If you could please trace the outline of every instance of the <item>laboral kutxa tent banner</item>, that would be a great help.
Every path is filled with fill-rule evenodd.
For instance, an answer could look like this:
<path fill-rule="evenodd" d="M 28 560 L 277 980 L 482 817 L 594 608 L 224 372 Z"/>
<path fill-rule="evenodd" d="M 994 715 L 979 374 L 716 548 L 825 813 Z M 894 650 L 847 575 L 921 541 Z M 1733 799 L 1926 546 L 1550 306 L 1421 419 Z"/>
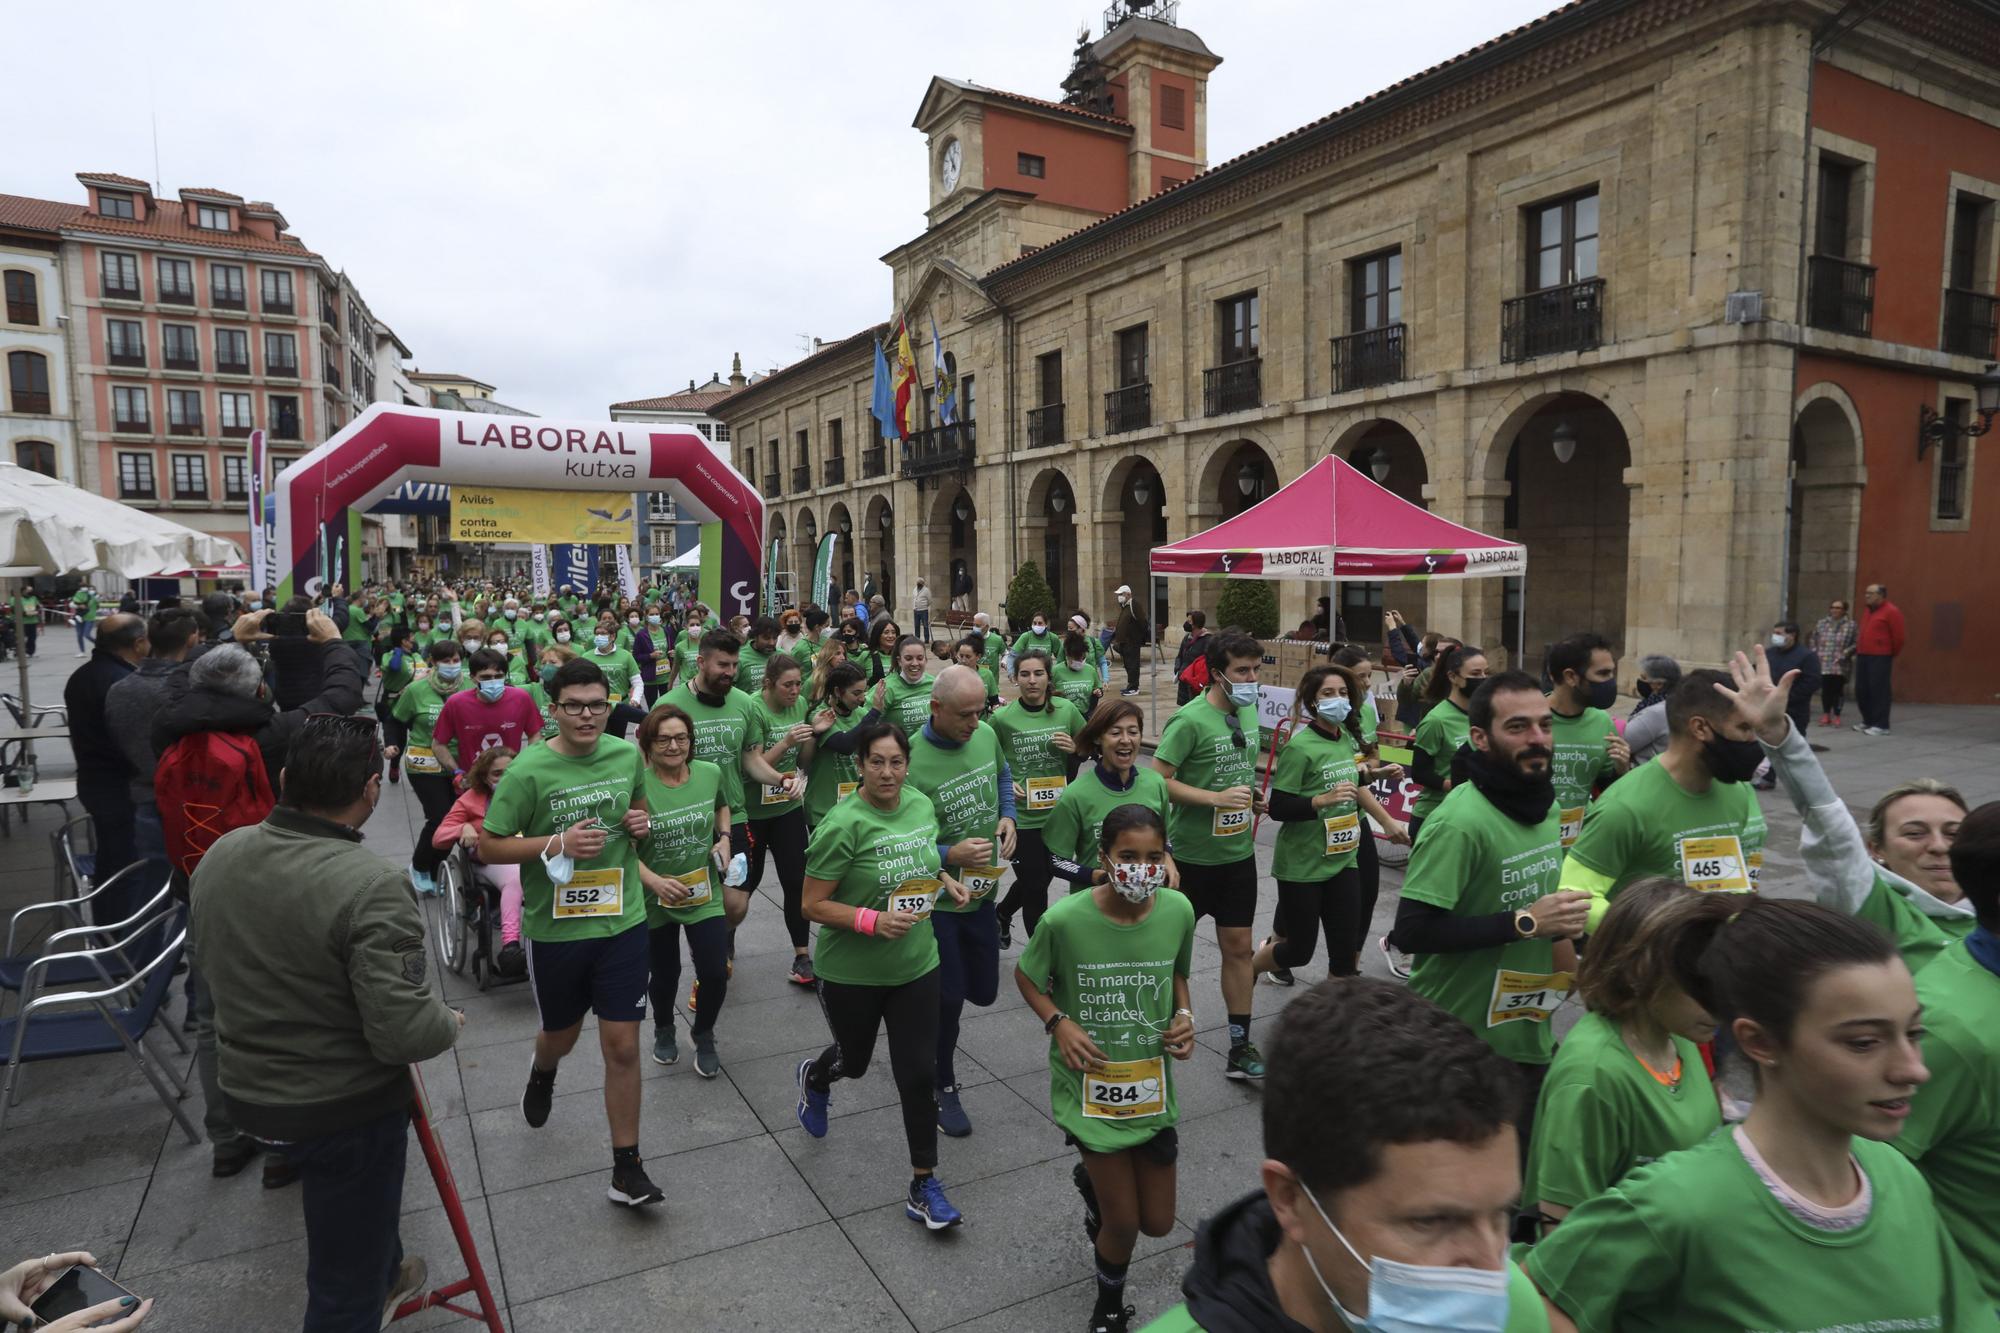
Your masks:
<path fill-rule="evenodd" d="M 286 468 L 275 481 L 279 598 L 322 591 L 322 581 L 352 582 L 356 552 L 350 542 L 350 520 L 406 482 L 581 493 L 665 493 L 673 496 L 685 516 L 703 524 L 703 552 L 716 552 L 715 587 L 705 560 L 703 586 L 720 615 L 754 614 L 761 569 L 766 504 L 749 483 L 692 428 L 670 424 L 554 421 L 490 416 L 379 403 L 371 406 L 340 432 Z M 580 509 L 592 506 L 585 494 L 573 499 Z"/>

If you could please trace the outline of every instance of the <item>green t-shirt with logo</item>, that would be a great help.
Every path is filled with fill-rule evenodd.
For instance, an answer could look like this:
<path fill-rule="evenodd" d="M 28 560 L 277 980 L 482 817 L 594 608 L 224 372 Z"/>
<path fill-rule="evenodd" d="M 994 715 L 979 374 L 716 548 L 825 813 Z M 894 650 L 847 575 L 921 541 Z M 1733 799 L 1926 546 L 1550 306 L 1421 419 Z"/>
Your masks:
<path fill-rule="evenodd" d="M 1014 784 L 1021 789 L 1016 798 L 1016 825 L 1022 829 L 1043 829 L 1067 785 L 1065 778 L 1069 755 L 1050 744 L 1050 738 L 1060 732 L 1074 738 L 1085 724 L 1083 714 L 1065 698 L 1053 697 L 1044 709 L 1029 709 L 1019 697 L 996 710 L 989 721 L 1000 741 Z"/>
<path fill-rule="evenodd" d="M 676 680 L 680 682 L 691 680 L 697 669 L 701 631 L 689 631 L 684 628 L 677 637 L 672 652 L 672 659 L 675 664 Z"/>
<path fill-rule="evenodd" d="M 1542 1297 L 1526 1274 L 1512 1259 L 1507 1260 L 1508 1288 L 1508 1317 L 1502 1333 L 1549 1333 L 1550 1325 Z M 1185 1303 L 1164 1313 L 1144 1327 L 1139 1333 L 1206 1333 L 1205 1329 L 1193 1316 Z"/>
<path fill-rule="evenodd" d="M 763 692 L 750 697 L 749 721 L 745 736 L 745 749 L 765 750 L 775 744 L 791 727 L 808 721 L 808 703 L 802 692 L 789 709 L 774 709 Z M 766 785 L 749 779 L 746 775 L 743 781 L 746 816 L 752 820 L 769 820 L 801 807 L 802 799 L 770 800 Z M 791 747 L 784 752 L 774 766 L 781 774 L 797 771 L 799 747 Z"/>
<path fill-rule="evenodd" d="M 997 832 L 1000 809 L 998 782 L 1004 754 L 993 727 L 981 720 L 965 744 L 955 747 L 942 746 L 920 731 L 912 735 L 908 783 L 931 799 L 939 825 L 938 842 L 947 848 L 966 838 L 985 838 L 995 843 L 993 864 L 980 867 L 946 867 L 968 889 L 973 897 L 961 908 L 947 896 L 939 900 L 937 911 L 972 911 L 996 892 L 1006 863 L 999 858 Z"/>
<path fill-rule="evenodd" d="M 1615 1185 L 1632 1170 L 1708 1139 L 1723 1123 L 1715 1093 L 1697 1046 L 1681 1037 L 1670 1038 L 1681 1066 L 1680 1083 L 1671 1087 L 1654 1077 L 1624 1042 L 1617 1023 L 1595 1012 L 1584 1014 L 1571 1029 L 1555 1055 L 1540 1093 L 1522 1192 L 1523 1204 L 1548 1203 L 1572 1209 Z"/>
<path fill-rule="evenodd" d="M 751 698 L 735 690 L 726 691 L 720 704 L 712 707 L 697 698 L 690 684 L 683 682 L 657 703 L 672 703 L 687 712 L 695 723 L 693 757 L 715 763 L 722 773 L 722 791 L 729 799 L 733 823 L 747 819 L 747 805 L 741 758 L 751 723 Z"/>
<path fill-rule="evenodd" d="M 400 591 L 392 591 L 388 596 L 387 600 L 395 612 L 400 614 L 406 603 L 405 595 Z"/>
<path fill-rule="evenodd" d="M 929 913 L 942 889 L 936 818 L 929 799 L 906 783 L 895 811 L 881 811 L 861 793 L 837 803 L 813 832 L 807 851 L 807 877 L 835 882 L 831 900 L 859 908 L 889 911 L 894 900 L 923 915 L 900 940 L 828 926 L 818 930 L 814 956 L 816 975 L 842 985 L 898 986 L 919 978 L 938 966 L 938 952 Z"/>
<path fill-rule="evenodd" d="M 1499 810 L 1468 781 L 1447 794 L 1434 817 L 1424 823 L 1408 864 L 1402 896 L 1468 917 L 1519 912 L 1557 889 L 1562 860 L 1559 817 L 1553 805 L 1537 825 L 1524 825 Z M 1555 973 L 1551 940 L 1525 938 L 1495 947 L 1417 956 L 1410 979 L 1410 987 L 1456 1015 L 1505 1057 L 1523 1064 L 1547 1064 L 1553 1049 L 1550 1019 L 1572 984 L 1568 973 Z"/>
<path fill-rule="evenodd" d="M 1081 666 L 1073 666 L 1065 659 L 1058 658 L 1052 667 L 1051 676 L 1053 689 L 1080 711 L 1087 714 L 1091 707 L 1091 698 L 1103 688 L 1101 678 L 1095 666 L 1087 660 Z"/>
<path fill-rule="evenodd" d="M 1890 1145 L 1855 1137 L 1850 1150 L 1872 1189 L 1872 1210 L 1859 1226 L 1835 1233 L 1808 1226 L 1785 1208 L 1749 1165 L 1732 1130 L 1631 1173 L 1621 1184 L 1581 1205 L 1530 1253 L 1527 1266 L 1534 1283 L 1586 1333 L 1698 1333 L 1702 1330 L 1821 1333 L 1837 1330 L 1990 1330 L 1996 1327 L 1992 1301 L 1982 1293 L 1969 1263 L 1952 1242 L 1921 1174 Z"/>
<path fill-rule="evenodd" d="M 1609 739 L 1616 736 L 1616 727 L 1606 711 L 1587 707 L 1576 718 L 1553 712 L 1551 775 L 1564 828 L 1564 847 L 1574 844 L 1593 791 L 1600 783 L 1609 783 L 1617 774 L 1609 754 Z"/>
<path fill-rule="evenodd" d="M 1931 1078 L 1913 1096 L 1910 1116 L 1894 1145 L 1917 1165 L 1931 1185 L 1940 1214 L 1957 1243 L 1979 1274 L 1989 1303 L 2000 1306 L 2000 1084 L 2000 980 L 1960 942 L 1953 944 L 1916 978 L 1927 1031 L 1921 1050 Z"/>
<path fill-rule="evenodd" d="M 1870 890 L 1853 914 L 1874 925 L 1892 938 L 1910 971 L 1914 974 L 1923 970 L 1945 952 L 1955 940 L 1963 938 L 1976 922 L 1972 917 L 1933 919 L 1922 912 L 1878 872 Z"/>
<path fill-rule="evenodd" d="M 1449 776 L 1453 756 L 1469 739 L 1469 715 L 1448 697 L 1430 709 L 1420 721 L 1413 736 L 1412 750 L 1425 752 L 1431 756 L 1437 776 L 1442 780 Z M 1411 810 L 1413 818 L 1424 819 L 1437 809 L 1445 796 L 1444 792 L 1428 787 L 1420 787 Z"/>
<path fill-rule="evenodd" d="M 914 686 L 895 671 L 884 677 L 884 717 L 900 726 L 912 740 L 929 719 L 931 699 L 936 677 L 927 674 Z"/>
<path fill-rule="evenodd" d="M 1096 868 L 1102 824 L 1111 811 L 1128 803 L 1154 808 L 1171 830 L 1172 809 L 1164 778 L 1155 770 L 1143 766 L 1135 767 L 1131 787 L 1121 791 L 1108 786 L 1102 778 L 1099 765 L 1091 762 L 1065 788 L 1043 827 L 1044 843 L 1051 855 L 1072 861 L 1087 869 Z"/>
<path fill-rule="evenodd" d="M 670 924 L 689 925 L 724 913 L 719 872 L 712 862 L 713 845 L 718 841 L 716 811 L 727 807 L 721 793 L 721 770 L 711 762 L 695 759 L 689 762 L 687 779 L 679 786 L 669 786 L 649 765 L 644 772 L 644 788 L 651 829 L 636 849 L 639 859 L 656 874 L 682 880 L 695 895 L 686 906 L 669 907 L 649 892 L 645 895 L 648 927 Z"/>
<path fill-rule="evenodd" d="M 1678 879 L 1696 888 L 1748 890 L 1758 886 L 1767 823 L 1749 783 L 1712 782 L 1707 792 L 1697 795 L 1682 789 L 1662 762 L 1644 763 L 1618 781 L 1589 806 L 1580 835 L 1567 852 L 1582 867 L 1613 880 L 1607 901 L 1634 879 L 1652 875 Z"/>
<path fill-rule="evenodd" d="M 734 686 L 736 690 L 753 696 L 761 693 L 762 683 L 768 663 L 776 653 L 764 653 L 746 643 L 740 651 L 738 671 Z"/>
<path fill-rule="evenodd" d="M 1373 835 L 1355 800 L 1350 800 L 1321 807 L 1310 820 L 1280 821 L 1274 849 L 1273 876 L 1279 880 L 1297 882 L 1327 881 L 1356 863 L 1361 838 Z M 1351 733 L 1343 726 L 1331 737 L 1311 724 L 1293 730 L 1279 754 L 1271 788 L 1311 800 L 1343 781 L 1360 785 L 1357 765 L 1359 750 Z"/>
<path fill-rule="evenodd" d="M 1236 786 L 1255 787 L 1259 729 L 1255 706 L 1243 705 L 1234 712 L 1238 727 L 1231 729 L 1229 716 L 1215 707 L 1206 693 L 1169 718 L 1155 751 L 1158 760 L 1175 768 L 1175 781 L 1214 793 Z M 1180 864 L 1211 865 L 1231 864 L 1254 855 L 1254 815 L 1249 806 L 1239 810 L 1175 805 L 1168 825 L 1174 858 Z"/>
<path fill-rule="evenodd" d="M 402 652 L 392 649 L 379 655 L 378 664 L 382 673 L 382 698 L 393 703 L 414 680 L 417 654 L 413 652 Z"/>
<path fill-rule="evenodd" d="M 825 708 L 833 714 L 833 727 L 820 738 L 822 743 L 816 746 L 804 799 L 808 823 L 815 826 L 823 820 L 830 809 L 846 795 L 851 795 L 859 786 L 859 772 L 856 757 L 851 753 L 840 753 L 829 748 L 822 742 L 834 734 L 855 729 L 867 718 L 869 710 L 858 706 L 844 717 L 828 703 Z"/>
<path fill-rule="evenodd" d="M 633 680 L 639 676 L 638 663 L 629 652 L 614 646 L 608 653 L 600 653 L 594 649 L 583 654 L 583 659 L 595 664 L 605 674 L 610 700 L 614 703 L 622 701 L 630 694 Z"/>
<path fill-rule="evenodd" d="M 1089 1152 L 1110 1153 L 1141 1145 L 1179 1121 L 1172 1065 L 1161 1043 L 1175 1010 L 1173 978 L 1191 976 L 1195 916 L 1189 900 L 1177 890 L 1162 888 L 1141 920 L 1129 924 L 1112 920 L 1099 906 L 1094 892 L 1075 893 L 1053 903 L 1041 919 L 1019 961 L 1020 970 L 1088 1033 L 1110 1064 L 1089 1077 L 1068 1067 L 1052 1037 L 1049 1044 L 1051 1106 L 1056 1123 Z"/>
<path fill-rule="evenodd" d="M 539 854 L 521 863 L 523 933 L 536 942 L 604 938 L 645 924 L 647 895 L 638 877 L 633 842 L 622 825 L 626 810 L 644 801 L 644 765 L 636 745 L 614 737 L 600 736 L 590 755 L 571 759 L 547 744 L 526 746 L 508 766 L 494 792 L 484 823 L 486 831 L 500 837 L 524 836 L 545 839 L 586 817 L 595 816 L 608 833 L 605 845 L 596 857 L 576 859 L 574 875 L 559 889 L 552 883 Z"/>
<path fill-rule="evenodd" d="M 988 672 L 997 680 L 1002 668 L 1007 649 L 1003 636 L 991 629 L 982 634 L 974 634 L 981 644 L 982 663 Z"/>
<path fill-rule="evenodd" d="M 543 718 L 543 725 L 539 734 L 541 739 L 547 740 L 558 734 L 558 728 L 554 704 L 544 686 L 537 680 L 526 687 L 529 694 Z"/>
<path fill-rule="evenodd" d="M 457 682 L 447 687 L 434 671 L 404 687 L 394 706 L 391 714 L 408 727 L 403 759 L 404 769 L 413 774 L 438 774 L 444 771 L 432 748 L 434 727 L 445 703 L 450 695 L 471 687 L 467 675 L 462 672 Z"/>
<path fill-rule="evenodd" d="M 1015 640 L 1010 650 L 1017 659 L 1021 654 L 1032 649 L 1044 651 L 1048 653 L 1052 661 L 1060 659 L 1063 655 L 1061 638 L 1046 630 L 1037 635 L 1031 628 L 1023 631 Z"/>
<path fill-rule="evenodd" d="M 809 677 L 813 671 L 818 652 L 824 645 L 824 638 L 817 640 L 802 635 L 786 652 L 800 664 L 802 672 Z"/>

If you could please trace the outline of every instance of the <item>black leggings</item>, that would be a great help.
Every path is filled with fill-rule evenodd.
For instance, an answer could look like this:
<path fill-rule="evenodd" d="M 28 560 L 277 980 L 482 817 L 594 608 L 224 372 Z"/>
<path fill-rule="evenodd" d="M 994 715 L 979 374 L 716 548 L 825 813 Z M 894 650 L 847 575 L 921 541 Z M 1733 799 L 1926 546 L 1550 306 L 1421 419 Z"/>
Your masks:
<path fill-rule="evenodd" d="M 649 928 L 650 978 L 648 989 L 656 1029 L 671 1029 L 681 973 L 680 938 L 684 930 L 699 987 L 691 1032 L 698 1037 L 710 1033 L 727 993 L 729 931 L 726 916 L 719 914 L 685 926 L 671 921 Z"/>
<path fill-rule="evenodd" d="M 825 1094 L 835 1079 L 863 1077 L 871 1060 L 880 1028 L 887 1025 L 891 1068 L 898 1091 L 911 1165 L 918 1170 L 933 1170 L 938 1161 L 934 1066 L 939 1010 L 939 974 L 935 967 L 921 977 L 898 986 L 853 985 L 820 978 L 817 988 L 833 1041 L 812 1063 L 807 1074 L 808 1087 Z"/>
<path fill-rule="evenodd" d="M 809 939 L 809 925 L 801 910 L 808 830 L 802 806 L 796 807 L 774 818 L 750 821 L 751 842 L 745 891 L 754 891 L 760 883 L 767 853 L 775 861 L 782 892 L 785 923 L 794 949 L 806 947 Z"/>
<path fill-rule="evenodd" d="M 1354 922 L 1357 932 L 1354 942 L 1354 950 L 1357 955 L 1364 951 L 1371 931 L 1373 917 L 1380 898 L 1380 857 L 1376 839 L 1365 826 L 1357 854 L 1356 868 L 1359 875 L 1359 892 L 1360 905 Z"/>
<path fill-rule="evenodd" d="M 1846 679 L 1844 675 L 1827 674 L 1822 676 L 1822 713 L 1840 716 L 1843 710 Z"/>
<path fill-rule="evenodd" d="M 419 836 L 412 858 L 412 867 L 426 874 L 434 873 L 443 855 L 433 845 L 432 840 L 443 818 L 457 799 L 451 778 L 443 774 L 408 773 L 409 784 L 419 801 L 427 820 Z"/>
<path fill-rule="evenodd" d="M 1025 933 L 1031 936 L 1047 906 L 1047 896 L 1053 873 L 1041 828 L 1022 828 L 1018 830 L 1016 852 L 1011 862 L 1014 875 L 1012 884 L 997 906 L 997 916 L 1010 921 L 1017 911 L 1022 917 Z"/>
<path fill-rule="evenodd" d="M 393 697 L 383 697 L 375 703 L 374 712 L 382 728 L 383 745 L 396 747 L 401 752 L 407 745 L 408 724 L 395 718 L 393 712 L 397 700 Z"/>
<path fill-rule="evenodd" d="M 1356 976 L 1356 960 L 1352 942 L 1366 929 L 1367 919 L 1363 914 L 1359 870 L 1351 865 L 1329 879 L 1317 881 L 1278 880 L 1279 899 L 1273 929 L 1279 941 L 1274 953 L 1278 965 L 1290 969 L 1311 961 L 1322 931 L 1327 939 L 1329 976 Z"/>

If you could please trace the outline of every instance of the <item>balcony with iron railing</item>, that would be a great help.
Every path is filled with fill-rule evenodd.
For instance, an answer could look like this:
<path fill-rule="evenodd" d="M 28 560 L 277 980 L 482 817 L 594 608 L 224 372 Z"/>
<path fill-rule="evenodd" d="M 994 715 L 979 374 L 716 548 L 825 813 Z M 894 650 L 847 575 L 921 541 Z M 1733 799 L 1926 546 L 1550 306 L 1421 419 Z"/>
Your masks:
<path fill-rule="evenodd" d="M 1152 425 L 1151 387 L 1149 382 L 1141 382 L 1106 391 L 1104 403 L 1105 431 L 1107 435 L 1148 428 Z"/>
<path fill-rule="evenodd" d="M 216 310 L 247 311 L 247 301 L 243 289 L 216 289 L 211 291 L 210 306 Z"/>
<path fill-rule="evenodd" d="M 1261 357 L 1252 357 L 1204 370 L 1204 415 L 1210 417 L 1256 408 L 1262 405 L 1261 376 Z"/>
<path fill-rule="evenodd" d="M 265 373 L 269 378 L 299 379 L 299 367 L 296 359 L 273 359 L 267 361 Z"/>
<path fill-rule="evenodd" d="M 1064 403 L 1052 403 L 1029 409 L 1027 413 L 1026 430 L 1026 447 L 1033 448 L 1053 445 L 1064 441 Z"/>
<path fill-rule="evenodd" d="M 329 363 L 324 366 L 322 374 L 323 387 L 336 390 L 342 388 L 342 381 L 340 372 L 337 367 Z"/>
<path fill-rule="evenodd" d="M 169 429 L 169 434 L 179 436 L 198 436 L 204 434 L 203 421 L 198 415 L 193 417 L 170 422 Z"/>
<path fill-rule="evenodd" d="M 1334 392 L 1341 393 L 1398 382 L 1405 378 L 1405 356 L 1406 326 L 1399 322 L 1355 332 L 1332 339 L 1332 363 Z"/>
<path fill-rule="evenodd" d="M 143 347 L 136 347 L 112 345 L 107 352 L 107 363 L 112 366 L 129 367 L 143 367 L 147 364 Z"/>
<path fill-rule="evenodd" d="M 291 316 L 296 314 L 295 302 L 290 297 L 278 298 L 266 295 L 261 298 L 260 305 L 262 313 L 269 315 Z"/>
<path fill-rule="evenodd" d="M 879 445 L 861 450 L 862 477 L 866 479 L 877 478 L 886 475 L 887 452 L 885 446 Z"/>
<path fill-rule="evenodd" d="M 251 374 L 251 367 L 248 359 L 228 359 L 218 356 L 215 367 L 215 373 L 221 375 L 232 375 L 247 376 Z"/>
<path fill-rule="evenodd" d="M 1871 336 L 1873 293 L 1876 269 L 1872 266 L 1832 256 L 1816 255 L 1809 259 L 1807 323 L 1816 328 L 1863 337 Z"/>
<path fill-rule="evenodd" d="M 844 456 L 836 455 L 823 460 L 823 485 L 831 487 L 845 484 L 845 463 Z"/>
<path fill-rule="evenodd" d="M 792 493 L 801 494 L 811 489 L 811 469 L 809 464 L 802 463 L 794 466 L 791 472 Z"/>
<path fill-rule="evenodd" d="M 912 434 L 904 445 L 901 470 L 904 475 L 914 478 L 933 476 L 953 471 L 970 470 L 974 461 L 976 435 L 975 422 L 968 421 L 926 429 Z"/>
<path fill-rule="evenodd" d="M 284 441 L 296 441 L 300 439 L 300 425 L 298 416 L 294 413 L 279 412 L 274 418 L 270 433 L 272 439 Z"/>
<path fill-rule="evenodd" d="M 136 284 L 128 285 L 112 281 L 107 277 L 102 288 L 102 299 L 138 302 L 143 299 L 142 289 Z"/>
<path fill-rule="evenodd" d="M 1996 329 L 2000 329 L 2000 300 L 1991 294 L 1948 287 L 1944 292 L 1942 350 L 1953 354 L 1989 360 L 1995 356 Z"/>
<path fill-rule="evenodd" d="M 193 307 L 196 303 L 193 288 L 167 284 L 163 281 L 158 289 L 157 303 Z"/>
<path fill-rule="evenodd" d="M 1503 302 L 1501 361 L 1512 363 L 1565 352 L 1589 350 L 1602 346 L 1605 279 L 1593 278 L 1529 293 Z"/>
<path fill-rule="evenodd" d="M 12 408 L 15 413 L 38 415 L 50 415 L 52 410 L 51 394 L 46 390 L 21 389 L 17 388 L 11 392 Z"/>
<path fill-rule="evenodd" d="M 768 498 L 773 498 L 783 495 L 781 474 L 775 471 L 765 474 L 763 494 Z"/>

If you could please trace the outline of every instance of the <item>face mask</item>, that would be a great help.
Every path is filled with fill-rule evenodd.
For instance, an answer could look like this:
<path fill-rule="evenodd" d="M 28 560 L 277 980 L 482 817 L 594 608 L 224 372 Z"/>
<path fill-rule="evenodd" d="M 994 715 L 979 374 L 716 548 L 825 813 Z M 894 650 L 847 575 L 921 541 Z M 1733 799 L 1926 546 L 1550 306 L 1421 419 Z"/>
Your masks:
<path fill-rule="evenodd" d="M 488 646 L 494 651 L 506 653 L 508 645 L 506 639 L 492 641 Z"/>
<path fill-rule="evenodd" d="M 1751 779 L 1763 761 L 1764 755 L 1761 747 L 1755 739 L 1735 740 L 1714 737 L 1702 744 L 1704 761 L 1714 779 L 1726 783 L 1738 783 Z"/>
<path fill-rule="evenodd" d="M 970 632 L 973 637 L 983 639 L 987 632 L 984 627 L 974 626 Z"/>
<path fill-rule="evenodd" d="M 536 612 L 533 616 L 534 621 L 540 623 L 546 620 L 546 612 Z"/>
<path fill-rule="evenodd" d="M 1182 627 L 1184 633 L 1192 633 L 1194 627 L 1191 620 L 1184 620 Z"/>
<path fill-rule="evenodd" d="M 662 623 L 661 617 L 657 615 L 651 615 L 646 618 L 649 625 L 658 626 Z"/>
<path fill-rule="evenodd" d="M 1615 703 L 1617 695 L 1617 686 L 1614 678 L 1601 681 L 1592 681 L 1587 684 L 1586 696 L 1588 707 L 1600 709 L 1609 709 Z"/>
<path fill-rule="evenodd" d="M 1319 718 L 1331 724 L 1337 726 L 1345 722 L 1351 713 L 1352 707 L 1351 703 L 1345 696 L 1318 700 L 1315 705 Z"/>
<path fill-rule="evenodd" d="M 513 620 L 518 618 L 519 613 L 517 608 L 507 608 L 504 613 L 506 619 Z"/>
<path fill-rule="evenodd" d="M 1781 649 L 1787 647 L 1789 643 L 1789 639 L 1786 635 L 1774 633 L 1770 636 L 1769 641 L 1771 647 Z"/>
<path fill-rule="evenodd" d="M 419 622 L 417 626 L 418 633 L 428 633 L 432 626 L 427 622 Z"/>
<path fill-rule="evenodd" d="M 601 653 L 608 649 L 611 643 L 611 637 L 605 634 L 600 633 L 593 636 L 593 642 L 596 650 Z"/>
<path fill-rule="evenodd" d="M 1136 904 L 1143 903 L 1152 898 L 1167 883 L 1167 868 L 1164 864 L 1113 862 L 1108 865 L 1109 882 L 1116 892 L 1128 901 Z"/>
<path fill-rule="evenodd" d="M 479 697 L 484 701 L 489 703 L 498 702 L 506 686 L 504 679 L 485 679 L 477 682 L 477 689 Z"/>
<path fill-rule="evenodd" d="M 477 641 L 462 641 L 461 645 L 467 654 L 469 655 L 480 650 L 483 645 Z"/>
<path fill-rule="evenodd" d="M 1034 633 L 1038 635 L 1046 634 L 1048 628 L 1045 623 L 1034 623 L 1032 627 Z"/>
<path fill-rule="evenodd" d="M 1504 1268 L 1495 1270 L 1408 1265 L 1378 1257 L 1364 1265 L 1369 1270 L 1369 1314 L 1360 1317 L 1345 1310 L 1319 1271 L 1309 1247 L 1301 1250 L 1328 1300 L 1352 1329 L 1368 1333 L 1502 1333 L 1509 1320 L 1508 1275 Z M 1333 1235 L 1358 1263 L 1364 1262 L 1325 1213 L 1312 1193 L 1301 1185 L 1301 1190 Z"/>
<path fill-rule="evenodd" d="M 1256 705 L 1259 698 L 1259 685 L 1255 682 L 1227 682 L 1230 699 L 1233 705 L 1239 707 Z"/>
<path fill-rule="evenodd" d="M 439 664 L 435 669 L 438 677 L 448 683 L 458 680 L 462 671 L 462 665 L 455 663 Z"/>
<path fill-rule="evenodd" d="M 1637 698 L 1643 700 L 1649 698 L 1654 692 L 1653 687 L 1650 681 L 1642 677 L 1635 682 L 1635 694 Z"/>
<path fill-rule="evenodd" d="M 564 885 L 572 878 L 575 867 L 574 859 L 566 853 L 559 852 L 554 858 L 548 855 L 546 847 L 541 854 L 541 860 L 551 884 L 557 887 Z"/>
<path fill-rule="evenodd" d="M 566 629 L 556 632 L 555 637 L 558 642 L 568 644 L 572 639 L 572 633 Z"/>
<path fill-rule="evenodd" d="M 552 688 L 555 675 L 558 669 L 557 664 L 545 664 L 539 667 L 539 678 L 545 690 Z"/>
<path fill-rule="evenodd" d="M 252 610 L 262 609 L 264 603 L 260 600 L 251 600 L 248 607 Z"/>

